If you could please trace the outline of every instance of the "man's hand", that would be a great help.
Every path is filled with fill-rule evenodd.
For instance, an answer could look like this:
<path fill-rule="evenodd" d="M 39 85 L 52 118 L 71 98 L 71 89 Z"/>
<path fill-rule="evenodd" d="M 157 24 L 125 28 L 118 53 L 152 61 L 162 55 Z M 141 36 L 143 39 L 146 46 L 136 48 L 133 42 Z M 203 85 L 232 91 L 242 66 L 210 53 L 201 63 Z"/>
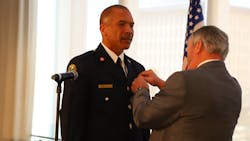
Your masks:
<path fill-rule="evenodd" d="M 149 71 L 145 71 L 141 73 L 140 72 L 140 76 L 142 76 L 145 80 L 146 81 L 151 84 L 151 85 L 156 86 L 160 89 L 164 87 L 165 83 L 165 81 L 164 81 L 157 76 L 152 70 L 147 70 Z"/>
<path fill-rule="evenodd" d="M 140 75 L 136 78 L 135 78 L 133 82 L 132 83 L 131 89 L 134 94 L 136 93 L 136 91 L 142 88 L 149 89 L 149 87 L 147 83 L 144 78 Z"/>
<path fill-rule="evenodd" d="M 164 81 L 157 76 L 152 70 L 147 70 L 149 71 L 144 71 L 140 73 L 138 77 L 135 79 L 134 80 L 132 84 L 131 89 L 133 93 L 136 93 L 137 90 L 141 88 L 144 88 L 149 89 L 148 83 L 152 85 L 152 86 L 156 86 L 160 89 L 164 87 L 165 85 L 165 81 Z"/>

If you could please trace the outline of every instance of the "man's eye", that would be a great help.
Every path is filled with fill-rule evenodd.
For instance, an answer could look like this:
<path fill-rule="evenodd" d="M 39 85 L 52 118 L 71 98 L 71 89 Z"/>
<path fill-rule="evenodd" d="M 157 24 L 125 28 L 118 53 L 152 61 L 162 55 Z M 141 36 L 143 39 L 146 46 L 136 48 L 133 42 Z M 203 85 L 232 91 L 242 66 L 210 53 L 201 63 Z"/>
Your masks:
<path fill-rule="evenodd" d="M 126 24 L 124 22 L 120 22 L 119 25 L 122 26 Z"/>
<path fill-rule="evenodd" d="M 132 29 L 134 25 L 134 23 L 131 23 L 130 26 Z"/>

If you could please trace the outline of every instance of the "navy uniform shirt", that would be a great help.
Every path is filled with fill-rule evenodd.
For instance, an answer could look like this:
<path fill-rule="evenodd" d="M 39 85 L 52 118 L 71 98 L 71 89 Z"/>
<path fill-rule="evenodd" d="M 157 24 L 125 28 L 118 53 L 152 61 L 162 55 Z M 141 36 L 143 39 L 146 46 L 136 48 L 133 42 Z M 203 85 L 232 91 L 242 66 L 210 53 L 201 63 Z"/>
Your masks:
<path fill-rule="evenodd" d="M 124 63 L 127 69 L 127 76 L 124 76 L 102 45 L 100 44 L 96 50 L 88 52 L 74 58 L 70 61 L 69 66 L 74 64 L 78 73 L 78 78 L 75 80 L 66 80 L 64 83 L 64 87 L 61 114 L 62 137 L 64 141 L 147 141 L 149 137 L 149 130 L 137 128 L 133 121 L 130 99 L 132 95 L 130 90 L 130 86 L 133 80 L 140 72 L 144 71 L 144 67 L 136 61 L 125 55 L 124 56 Z"/>

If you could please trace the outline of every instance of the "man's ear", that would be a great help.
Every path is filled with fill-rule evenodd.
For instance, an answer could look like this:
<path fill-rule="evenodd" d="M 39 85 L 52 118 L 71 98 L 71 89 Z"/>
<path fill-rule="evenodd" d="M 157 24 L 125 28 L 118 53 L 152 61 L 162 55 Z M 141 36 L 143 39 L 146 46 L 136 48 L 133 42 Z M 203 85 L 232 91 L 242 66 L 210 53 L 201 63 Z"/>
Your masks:
<path fill-rule="evenodd" d="M 195 53 L 199 54 L 203 49 L 203 42 L 200 40 L 198 40 L 195 45 L 195 49 L 194 47 Z"/>
<path fill-rule="evenodd" d="M 101 24 L 99 28 L 99 29 L 101 32 L 102 34 L 104 31 L 104 26 Z"/>
<path fill-rule="evenodd" d="M 107 36 L 106 30 L 106 26 L 101 24 L 99 28 L 101 33 L 103 37 Z"/>

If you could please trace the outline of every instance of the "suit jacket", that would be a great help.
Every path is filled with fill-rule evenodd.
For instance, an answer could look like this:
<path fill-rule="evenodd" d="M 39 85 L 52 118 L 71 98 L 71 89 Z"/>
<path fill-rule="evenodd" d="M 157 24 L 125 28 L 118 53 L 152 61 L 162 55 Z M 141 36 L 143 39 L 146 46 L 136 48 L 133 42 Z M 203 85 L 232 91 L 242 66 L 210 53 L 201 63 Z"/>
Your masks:
<path fill-rule="evenodd" d="M 68 64 L 75 64 L 79 77 L 75 80 L 68 80 L 64 82 L 64 88 L 61 113 L 61 130 L 63 141 L 147 141 L 149 137 L 149 130 L 140 129 L 136 127 L 133 121 L 130 99 L 132 95 L 130 88 L 131 83 L 136 76 L 142 71 L 144 70 L 144 67 L 136 61 L 125 55 L 124 60 L 128 71 L 127 78 L 124 76 L 107 53 L 101 43 L 95 51 L 90 51 L 74 58 Z"/>
<path fill-rule="evenodd" d="M 134 118 L 135 122 L 139 127 L 146 128 L 152 128 L 153 130 L 149 141 L 231 141 L 235 126 L 237 123 L 241 108 L 241 88 L 236 79 L 229 74 L 225 66 L 224 62 L 218 61 L 213 62 L 209 62 L 194 70 L 177 72 L 171 75 L 166 81 L 166 86 L 162 89 L 150 100 L 149 91 L 145 89 L 139 90 L 132 100 Z"/>

